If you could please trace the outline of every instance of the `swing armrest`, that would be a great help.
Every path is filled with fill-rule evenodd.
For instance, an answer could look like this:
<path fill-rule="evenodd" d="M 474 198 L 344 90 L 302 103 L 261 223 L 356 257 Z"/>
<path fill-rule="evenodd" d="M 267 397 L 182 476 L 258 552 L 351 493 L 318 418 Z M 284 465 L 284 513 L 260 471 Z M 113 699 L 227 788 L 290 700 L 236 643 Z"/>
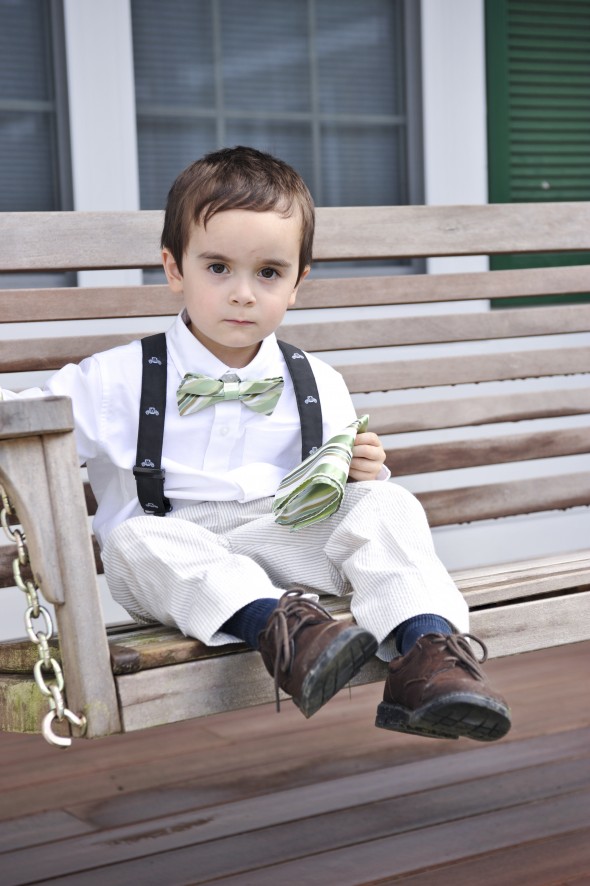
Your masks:
<path fill-rule="evenodd" d="M 0 404 L 0 481 L 24 530 L 32 571 L 44 599 L 54 605 L 62 657 L 68 708 L 88 720 L 87 735 L 96 736 L 119 731 L 119 720 L 105 628 L 101 608 L 92 543 L 74 439 L 71 401 L 67 398 L 41 398 L 4 401 Z"/>
<path fill-rule="evenodd" d="M 66 397 L 52 397 L 47 397 L 0 400 L 0 440 L 4 440 L 48 434 L 63 433 L 74 429 L 73 413 L 70 399 Z"/>

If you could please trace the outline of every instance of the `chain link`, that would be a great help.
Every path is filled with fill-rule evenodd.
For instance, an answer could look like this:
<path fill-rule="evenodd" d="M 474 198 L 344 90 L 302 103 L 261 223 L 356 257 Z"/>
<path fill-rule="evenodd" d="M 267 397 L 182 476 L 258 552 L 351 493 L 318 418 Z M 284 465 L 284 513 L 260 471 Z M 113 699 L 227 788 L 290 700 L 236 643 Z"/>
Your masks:
<path fill-rule="evenodd" d="M 41 693 L 47 698 L 50 709 L 42 721 L 42 734 L 49 744 L 59 747 L 70 747 L 72 738 L 56 735 L 53 730 L 53 721 L 63 722 L 65 720 L 78 728 L 83 736 L 86 729 L 86 718 L 75 714 L 66 707 L 64 696 L 65 683 L 62 669 L 58 661 L 52 657 L 49 642 L 53 635 L 53 624 L 50 612 L 41 603 L 39 596 L 39 588 L 33 579 L 23 576 L 22 567 L 30 567 L 25 535 L 21 528 L 13 528 L 8 521 L 9 516 L 18 518 L 4 490 L 0 485 L 0 525 L 9 540 L 17 546 L 17 554 L 12 564 L 15 584 L 26 596 L 28 605 L 25 614 L 25 625 L 28 638 L 37 646 L 38 658 L 33 669 L 34 680 Z M 42 629 L 36 630 L 32 623 L 41 618 L 43 622 Z"/>

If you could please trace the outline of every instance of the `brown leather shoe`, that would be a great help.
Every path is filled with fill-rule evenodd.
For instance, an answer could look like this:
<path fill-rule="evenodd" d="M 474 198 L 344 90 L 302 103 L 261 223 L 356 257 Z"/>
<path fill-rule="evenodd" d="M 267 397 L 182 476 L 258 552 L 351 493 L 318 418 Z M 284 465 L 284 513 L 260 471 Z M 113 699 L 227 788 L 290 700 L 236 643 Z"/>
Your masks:
<path fill-rule="evenodd" d="M 309 718 L 344 686 L 376 652 L 378 643 L 371 633 L 353 624 L 338 622 L 318 604 L 302 598 L 302 591 L 294 590 L 283 594 L 266 627 L 259 635 L 259 648 L 266 668 L 274 678 L 277 697 L 277 710 L 279 710 L 279 688 L 288 693 L 305 716 Z"/>
<path fill-rule="evenodd" d="M 439 738 L 456 738 L 464 736 L 481 741 L 493 741 L 503 737 L 511 729 L 510 711 L 504 699 L 491 688 L 480 666 L 487 658 L 487 649 L 482 641 L 468 634 L 429 634 L 420 638 L 407 654 L 390 662 L 384 693 L 384 699 L 377 709 L 376 726 L 396 731 Z M 471 636 L 483 649 L 483 659 L 477 660 L 467 639 Z"/>

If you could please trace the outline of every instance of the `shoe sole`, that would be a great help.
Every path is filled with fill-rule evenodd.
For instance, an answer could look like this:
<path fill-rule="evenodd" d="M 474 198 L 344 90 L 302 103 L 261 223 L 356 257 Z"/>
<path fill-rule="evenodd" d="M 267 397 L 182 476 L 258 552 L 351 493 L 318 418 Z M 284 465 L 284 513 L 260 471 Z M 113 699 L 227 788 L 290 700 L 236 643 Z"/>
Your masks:
<path fill-rule="evenodd" d="M 351 626 L 336 637 L 332 643 L 322 652 L 304 679 L 300 697 L 292 700 L 307 719 L 315 713 L 341 689 L 359 672 L 364 664 L 373 657 L 378 647 L 378 643 L 372 634 L 356 626 Z"/>
<path fill-rule="evenodd" d="M 438 699 L 413 712 L 399 705 L 383 702 L 378 705 L 375 725 L 380 728 L 434 738 L 453 739 L 464 737 L 479 741 L 489 742 L 497 740 L 506 735 L 511 725 L 510 712 L 507 707 L 494 699 L 473 693 L 453 693 Z"/>

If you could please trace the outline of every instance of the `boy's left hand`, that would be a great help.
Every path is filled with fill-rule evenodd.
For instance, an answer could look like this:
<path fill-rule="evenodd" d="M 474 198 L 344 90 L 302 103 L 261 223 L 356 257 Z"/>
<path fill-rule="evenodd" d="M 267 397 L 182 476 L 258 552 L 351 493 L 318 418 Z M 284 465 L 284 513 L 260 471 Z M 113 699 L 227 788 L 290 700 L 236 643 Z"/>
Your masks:
<path fill-rule="evenodd" d="M 349 478 L 356 481 L 375 480 L 379 474 L 385 461 L 385 452 L 378 436 L 372 432 L 364 432 L 356 436 L 352 452 L 353 456 L 350 465 Z"/>

